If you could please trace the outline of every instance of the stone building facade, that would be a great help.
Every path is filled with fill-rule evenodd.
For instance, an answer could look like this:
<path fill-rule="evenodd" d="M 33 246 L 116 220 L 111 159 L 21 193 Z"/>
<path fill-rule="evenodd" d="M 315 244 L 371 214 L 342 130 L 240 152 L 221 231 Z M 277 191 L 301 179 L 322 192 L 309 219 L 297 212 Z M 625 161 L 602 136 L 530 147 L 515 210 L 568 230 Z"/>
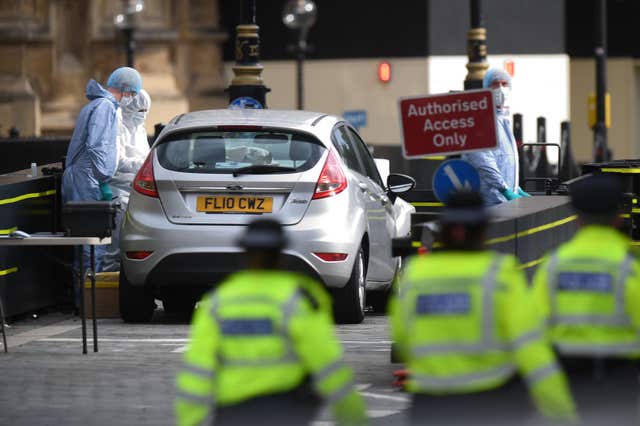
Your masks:
<path fill-rule="evenodd" d="M 16 126 L 23 136 L 69 135 L 72 131 L 77 113 L 86 101 L 84 94 L 86 83 L 91 77 L 104 84 L 112 69 L 127 64 L 123 33 L 115 27 L 114 17 L 124 7 L 122 0 L 0 0 L 0 137 L 6 136 L 10 127 Z M 217 0 L 144 0 L 144 10 L 136 17 L 135 39 L 136 43 L 135 66 L 142 74 L 144 87 L 152 96 L 152 107 L 147 121 L 148 131 L 153 132 L 154 123 L 166 122 L 177 114 L 191 110 L 224 107 L 227 103 L 224 87 L 222 44 L 228 35 L 219 27 L 219 10 Z"/>

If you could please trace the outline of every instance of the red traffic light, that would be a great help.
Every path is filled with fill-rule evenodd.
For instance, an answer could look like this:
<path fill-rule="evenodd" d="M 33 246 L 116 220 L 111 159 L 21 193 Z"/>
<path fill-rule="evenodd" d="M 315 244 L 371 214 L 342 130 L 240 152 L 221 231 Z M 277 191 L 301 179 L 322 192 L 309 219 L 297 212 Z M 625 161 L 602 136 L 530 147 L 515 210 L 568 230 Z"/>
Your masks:
<path fill-rule="evenodd" d="M 391 65 L 388 61 L 384 61 L 378 64 L 377 72 L 378 78 L 381 82 L 386 83 L 388 83 L 391 79 Z"/>

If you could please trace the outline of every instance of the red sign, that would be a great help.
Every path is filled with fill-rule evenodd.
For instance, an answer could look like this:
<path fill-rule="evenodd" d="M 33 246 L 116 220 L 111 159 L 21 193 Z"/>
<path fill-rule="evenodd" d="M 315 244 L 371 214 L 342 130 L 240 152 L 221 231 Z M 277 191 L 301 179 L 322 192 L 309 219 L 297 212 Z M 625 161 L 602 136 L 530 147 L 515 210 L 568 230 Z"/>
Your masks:
<path fill-rule="evenodd" d="M 403 98 L 399 101 L 403 143 L 403 153 L 405 158 L 421 158 L 427 156 L 439 156 L 474 151 L 492 149 L 497 146 L 496 119 L 492 91 L 487 89 L 444 94 L 410 98 Z"/>

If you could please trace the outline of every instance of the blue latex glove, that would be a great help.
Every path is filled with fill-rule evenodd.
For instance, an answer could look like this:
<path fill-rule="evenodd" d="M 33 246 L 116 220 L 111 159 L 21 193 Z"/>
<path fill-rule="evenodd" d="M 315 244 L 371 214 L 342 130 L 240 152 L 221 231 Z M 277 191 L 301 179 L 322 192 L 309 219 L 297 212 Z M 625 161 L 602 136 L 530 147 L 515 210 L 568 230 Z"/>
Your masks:
<path fill-rule="evenodd" d="M 504 189 L 506 190 L 502 191 L 502 195 L 509 201 L 522 197 L 523 196 L 516 193 L 509 189 Z"/>
<path fill-rule="evenodd" d="M 110 187 L 108 183 L 105 182 L 100 184 L 100 189 L 102 196 L 102 201 L 111 201 L 113 198 L 113 194 Z"/>
<path fill-rule="evenodd" d="M 523 197 L 531 197 L 531 195 L 523 190 L 522 189 L 521 187 L 518 187 L 517 192 L 517 194 Z"/>

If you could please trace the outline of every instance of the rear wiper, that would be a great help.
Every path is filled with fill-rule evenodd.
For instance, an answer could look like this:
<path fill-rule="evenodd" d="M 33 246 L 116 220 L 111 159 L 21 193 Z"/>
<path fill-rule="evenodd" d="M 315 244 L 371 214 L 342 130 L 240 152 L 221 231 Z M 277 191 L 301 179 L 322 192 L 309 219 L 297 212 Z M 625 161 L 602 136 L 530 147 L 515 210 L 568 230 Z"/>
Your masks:
<path fill-rule="evenodd" d="M 241 174 L 264 174 L 282 172 L 292 172 L 297 171 L 297 168 L 280 166 L 272 165 L 252 165 L 248 166 L 239 168 L 232 170 L 233 177 L 236 177 Z"/>

